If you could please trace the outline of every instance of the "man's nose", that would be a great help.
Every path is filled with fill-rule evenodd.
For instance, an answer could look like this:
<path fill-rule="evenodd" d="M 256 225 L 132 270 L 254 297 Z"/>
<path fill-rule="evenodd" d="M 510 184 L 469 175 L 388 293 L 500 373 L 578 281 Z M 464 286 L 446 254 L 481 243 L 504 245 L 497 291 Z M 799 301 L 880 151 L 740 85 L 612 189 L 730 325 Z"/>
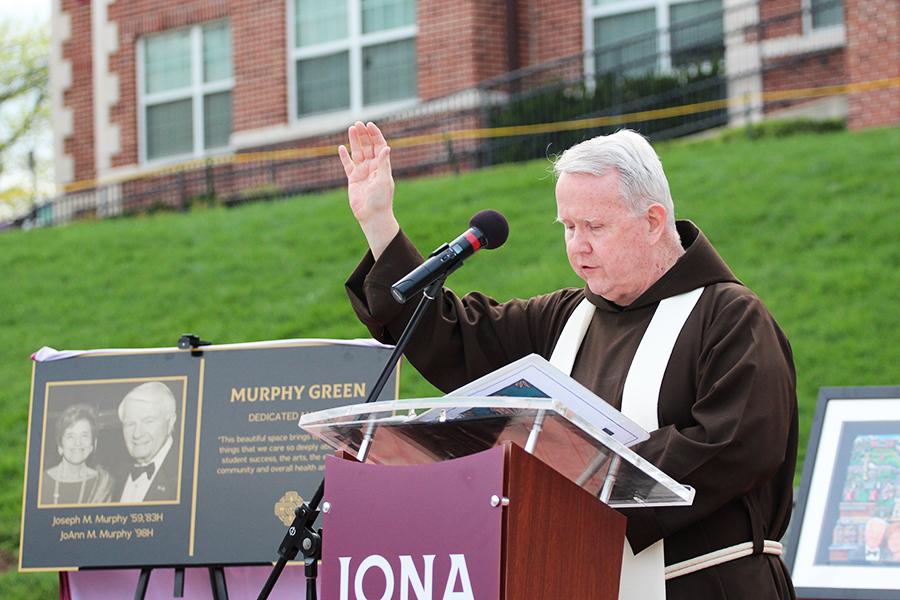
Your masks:
<path fill-rule="evenodd" d="M 592 248 L 584 232 L 576 228 L 571 232 L 569 239 L 569 246 L 571 251 L 578 253 L 591 253 Z"/>

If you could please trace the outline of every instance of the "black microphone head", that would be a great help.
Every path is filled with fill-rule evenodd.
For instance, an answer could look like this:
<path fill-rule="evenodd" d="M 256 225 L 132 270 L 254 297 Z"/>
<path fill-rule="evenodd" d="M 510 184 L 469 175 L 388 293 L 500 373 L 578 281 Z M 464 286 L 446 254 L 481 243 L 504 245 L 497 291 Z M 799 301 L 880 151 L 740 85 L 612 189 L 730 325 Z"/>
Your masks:
<path fill-rule="evenodd" d="M 488 209 L 479 212 L 473 216 L 469 222 L 469 225 L 478 229 L 483 233 L 486 241 L 484 245 L 484 249 L 494 249 L 504 244 L 508 237 L 509 231 L 508 223 L 505 217 L 500 213 L 494 210 Z"/>

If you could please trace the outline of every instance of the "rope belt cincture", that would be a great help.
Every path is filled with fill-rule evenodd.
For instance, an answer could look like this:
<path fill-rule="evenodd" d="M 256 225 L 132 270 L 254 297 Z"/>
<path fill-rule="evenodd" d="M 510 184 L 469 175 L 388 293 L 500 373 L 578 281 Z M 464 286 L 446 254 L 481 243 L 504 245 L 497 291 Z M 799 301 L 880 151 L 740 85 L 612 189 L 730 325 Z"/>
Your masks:
<path fill-rule="evenodd" d="M 714 566 L 742 558 L 753 554 L 753 542 L 744 542 L 671 565 L 665 568 L 665 580 L 669 580 Z M 775 541 L 765 540 L 763 546 L 762 553 L 778 556 L 783 554 L 783 547 L 781 543 Z"/>

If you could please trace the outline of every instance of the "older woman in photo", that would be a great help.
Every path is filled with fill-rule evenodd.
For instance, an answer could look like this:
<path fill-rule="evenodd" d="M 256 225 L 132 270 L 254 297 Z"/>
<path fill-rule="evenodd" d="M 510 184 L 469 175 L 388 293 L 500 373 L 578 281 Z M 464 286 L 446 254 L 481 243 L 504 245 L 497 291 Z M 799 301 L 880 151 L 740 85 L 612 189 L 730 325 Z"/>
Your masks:
<path fill-rule="evenodd" d="M 55 432 L 60 462 L 44 472 L 41 488 L 41 504 L 85 504 L 109 501 L 111 497 L 112 482 L 108 473 L 99 466 L 89 466 L 87 460 L 96 449 L 97 441 L 96 436 L 97 422 L 96 411 L 86 404 L 75 404 L 66 409 L 57 419 Z"/>

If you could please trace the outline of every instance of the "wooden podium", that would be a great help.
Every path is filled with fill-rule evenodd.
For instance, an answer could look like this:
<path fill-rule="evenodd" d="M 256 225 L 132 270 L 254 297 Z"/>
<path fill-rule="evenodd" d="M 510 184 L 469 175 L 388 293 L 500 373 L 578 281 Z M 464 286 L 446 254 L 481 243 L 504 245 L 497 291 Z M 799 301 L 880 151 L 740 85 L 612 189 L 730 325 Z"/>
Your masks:
<path fill-rule="evenodd" d="M 508 498 L 522 498 L 516 507 L 508 507 L 504 514 L 501 573 L 502 589 L 501 598 L 508 600 L 538 600 L 554 597 L 559 598 L 613 600 L 617 599 L 626 523 L 626 518 L 514 444 L 506 443 L 504 447 L 507 472 L 506 486 Z"/>
<path fill-rule="evenodd" d="M 548 598 L 587 600 L 616 600 L 618 593 L 626 519 L 611 506 L 690 504 L 694 492 L 672 480 L 612 438 L 560 410 L 552 400 L 479 398 L 436 401 L 390 402 L 361 405 L 306 415 L 300 423 L 305 429 L 351 457 L 361 445 L 370 444 L 366 465 L 339 457 L 327 458 L 323 514 L 322 596 L 323 600 L 424 599 L 463 600 L 542 600 Z M 525 452 L 526 440 L 534 453 Z"/>

